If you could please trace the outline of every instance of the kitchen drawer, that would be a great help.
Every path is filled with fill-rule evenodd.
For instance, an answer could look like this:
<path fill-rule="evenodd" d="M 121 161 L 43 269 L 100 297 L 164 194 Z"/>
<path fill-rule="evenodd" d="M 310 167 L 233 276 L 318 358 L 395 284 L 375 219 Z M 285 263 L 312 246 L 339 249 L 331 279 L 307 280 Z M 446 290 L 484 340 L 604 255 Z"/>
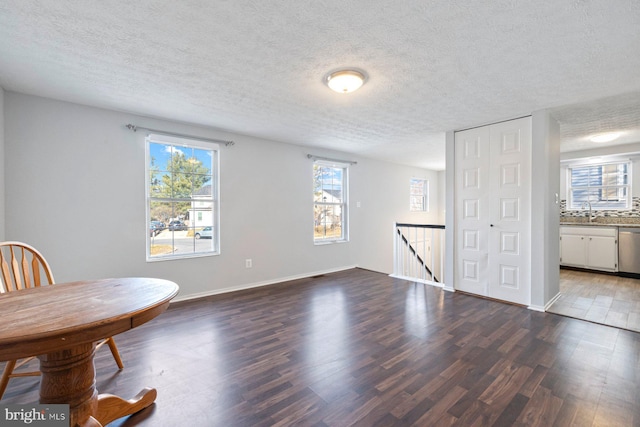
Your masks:
<path fill-rule="evenodd" d="M 591 226 L 587 227 L 575 226 L 560 226 L 560 235 L 573 235 L 592 236 L 613 237 L 617 237 L 617 227 L 607 227 Z"/>

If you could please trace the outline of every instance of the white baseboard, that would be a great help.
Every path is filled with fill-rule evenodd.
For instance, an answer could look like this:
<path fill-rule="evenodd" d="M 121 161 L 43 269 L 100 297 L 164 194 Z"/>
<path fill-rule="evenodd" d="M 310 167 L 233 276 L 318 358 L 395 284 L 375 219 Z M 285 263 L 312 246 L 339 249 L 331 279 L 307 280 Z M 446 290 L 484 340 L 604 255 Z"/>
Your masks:
<path fill-rule="evenodd" d="M 554 303 L 561 297 L 561 293 L 559 291 L 554 297 L 550 299 L 550 301 L 546 303 L 544 308 L 546 312 L 550 306 Z"/>
<path fill-rule="evenodd" d="M 305 273 L 298 275 L 291 276 L 273 279 L 271 280 L 246 284 L 230 287 L 192 294 L 177 297 L 171 301 L 172 303 L 181 301 L 185 301 L 195 299 L 232 292 L 266 286 L 280 283 L 295 280 L 311 277 L 323 274 L 327 274 L 352 269 L 357 268 L 357 264 L 350 266 L 345 266 L 327 270 Z"/>
<path fill-rule="evenodd" d="M 443 285 L 441 283 L 432 281 L 419 279 L 407 276 L 397 275 L 393 274 L 389 274 L 389 277 L 414 282 L 425 284 L 440 288 L 443 288 Z"/>
<path fill-rule="evenodd" d="M 560 298 L 561 294 L 559 293 L 552 298 L 543 306 L 532 305 L 528 307 L 530 309 L 536 311 L 542 312 L 546 312 L 550 306 Z"/>

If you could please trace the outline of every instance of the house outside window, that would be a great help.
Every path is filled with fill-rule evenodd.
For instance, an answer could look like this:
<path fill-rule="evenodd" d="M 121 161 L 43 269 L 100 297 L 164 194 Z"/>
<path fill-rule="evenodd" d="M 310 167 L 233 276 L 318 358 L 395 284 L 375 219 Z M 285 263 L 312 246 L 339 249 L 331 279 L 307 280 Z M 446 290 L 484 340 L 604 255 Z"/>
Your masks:
<path fill-rule="evenodd" d="M 195 140 L 178 138 L 162 135 L 149 135 L 146 140 L 146 213 L 148 229 L 147 236 L 147 261 L 153 261 L 214 255 L 219 253 L 219 147 L 215 144 Z"/>
<path fill-rule="evenodd" d="M 429 208 L 429 184 L 428 180 L 422 179 L 414 179 L 416 178 L 410 180 L 410 211 L 415 212 L 428 212 Z"/>
<path fill-rule="evenodd" d="M 314 243 L 319 244 L 327 243 L 344 242 L 348 241 L 348 165 L 316 160 L 313 166 L 313 174 L 314 178 L 313 191 L 314 203 L 313 207 L 314 213 Z"/>
<path fill-rule="evenodd" d="M 631 208 L 631 161 L 621 161 L 619 162 L 603 163 L 599 164 L 577 165 L 568 168 L 569 181 L 568 196 L 568 210 L 579 210 L 586 202 L 590 203 L 593 210 L 623 210 Z"/>

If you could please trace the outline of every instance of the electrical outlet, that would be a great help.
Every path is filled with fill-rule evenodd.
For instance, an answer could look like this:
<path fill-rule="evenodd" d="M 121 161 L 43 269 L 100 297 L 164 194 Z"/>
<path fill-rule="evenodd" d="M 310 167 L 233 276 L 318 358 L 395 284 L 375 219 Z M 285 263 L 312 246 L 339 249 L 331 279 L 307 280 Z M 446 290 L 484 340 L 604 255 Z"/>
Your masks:
<path fill-rule="evenodd" d="M 252 268 L 252 259 L 246 259 L 245 262 L 245 267 L 248 268 Z"/>

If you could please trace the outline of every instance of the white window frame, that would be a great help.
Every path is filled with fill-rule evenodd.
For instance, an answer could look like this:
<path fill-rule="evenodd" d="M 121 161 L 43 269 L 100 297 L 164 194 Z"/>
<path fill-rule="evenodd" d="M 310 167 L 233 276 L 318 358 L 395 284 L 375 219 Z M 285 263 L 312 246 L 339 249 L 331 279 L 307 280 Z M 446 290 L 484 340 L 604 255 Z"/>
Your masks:
<path fill-rule="evenodd" d="M 220 255 L 220 149 L 218 144 L 194 139 L 182 138 L 159 134 L 149 134 L 145 140 L 145 184 L 146 250 L 146 261 L 151 262 L 164 261 L 189 258 L 195 258 Z M 192 148 L 211 152 L 211 167 L 210 171 L 211 197 L 203 201 L 212 203 L 212 234 L 210 250 L 197 251 L 194 245 L 194 251 L 151 256 L 152 238 L 149 231 L 149 226 L 151 219 L 151 201 L 180 202 L 186 202 L 197 203 L 203 199 L 194 200 L 194 195 L 188 198 L 158 198 L 150 194 L 151 182 L 151 156 L 150 147 L 151 143 L 163 144 L 169 147 L 184 148 Z M 192 226 L 190 232 L 195 232 L 197 227 Z M 194 233 L 193 240 L 197 240 Z M 195 216 L 195 206 L 193 212 Z"/>
<path fill-rule="evenodd" d="M 314 160 L 313 165 L 313 171 L 316 166 L 328 168 L 342 169 L 342 177 L 341 190 L 342 198 L 341 202 L 317 202 L 315 199 L 315 175 L 313 185 L 313 211 L 314 215 L 313 234 L 314 245 L 320 245 L 349 242 L 349 168 L 350 164 L 332 161 L 320 160 Z M 340 207 L 341 217 L 341 236 L 332 238 L 316 238 L 316 228 L 323 225 L 316 222 L 316 205 Z"/>
<path fill-rule="evenodd" d="M 429 180 L 421 178 L 411 178 L 409 188 L 410 195 L 409 196 L 409 212 L 429 212 Z M 422 194 L 414 194 L 414 182 L 418 181 L 422 182 Z M 414 199 L 421 199 L 421 203 L 419 204 L 419 208 L 417 208 L 418 204 L 414 203 Z"/>
<path fill-rule="evenodd" d="M 601 211 L 608 210 L 630 210 L 632 207 L 632 162 L 629 160 L 611 160 L 613 161 L 594 163 L 578 163 L 567 166 L 567 210 L 581 210 L 584 202 L 574 201 L 574 191 L 605 190 L 613 190 L 617 189 L 619 191 L 626 190 L 626 198 L 624 207 L 612 205 L 603 204 L 602 200 L 588 200 L 592 205 L 592 210 L 597 210 Z M 585 186 L 573 186 L 573 181 L 572 170 L 580 168 L 595 168 L 612 165 L 620 165 L 627 164 L 627 184 L 591 185 L 589 183 Z"/>

